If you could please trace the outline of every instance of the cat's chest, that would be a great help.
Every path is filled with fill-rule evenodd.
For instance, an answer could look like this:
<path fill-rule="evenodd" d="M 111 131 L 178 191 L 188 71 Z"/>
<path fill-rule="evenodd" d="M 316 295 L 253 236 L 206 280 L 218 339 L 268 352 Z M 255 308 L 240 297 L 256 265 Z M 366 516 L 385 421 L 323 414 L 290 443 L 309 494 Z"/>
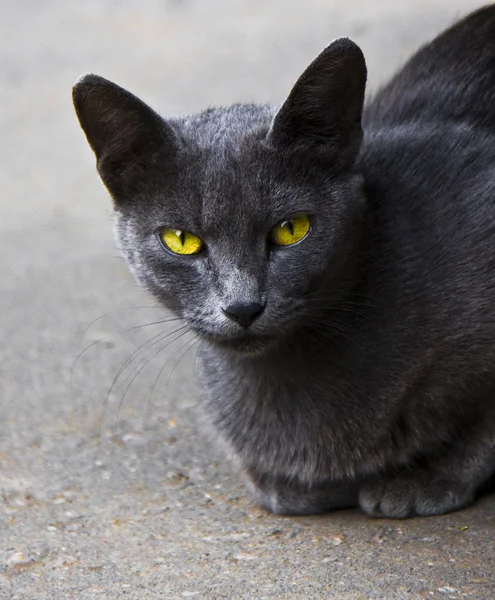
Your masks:
<path fill-rule="evenodd" d="M 317 478 L 340 478 L 354 475 L 357 470 L 365 472 L 373 469 L 381 451 L 375 443 L 383 429 L 383 415 L 379 414 L 379 407 L 371 403 L 362 404 L 358 401 L 363 392 L 339 371 L 338 367 L 323 361 L 315 361 L 283 370 L 270 370 L 254 363 L 248 367 L 233 367 L 232 363 L 209 357 L 203 363 L 203 394 L 210 419 L 245 467 L 261 473 L 268 472 L 282 477 Z"/>

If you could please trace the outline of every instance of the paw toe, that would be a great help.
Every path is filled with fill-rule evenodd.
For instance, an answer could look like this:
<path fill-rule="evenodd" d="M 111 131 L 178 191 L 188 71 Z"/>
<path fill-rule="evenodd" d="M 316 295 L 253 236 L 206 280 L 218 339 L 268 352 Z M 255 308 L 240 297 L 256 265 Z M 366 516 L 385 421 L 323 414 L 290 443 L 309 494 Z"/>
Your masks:
<path fill-rule="evenodd" d="M 424 473 L 387 480 L 380 480 L 366 484 L 360 489 L 359 498 L 359 504 L 363 511 L 372 516 L 392 518 L 404 518 L 415 515 L 422 516 L 438 515 L 460 509 L 472 502 L 474 494 L 472 488 L 455 480 L 445 479 L 426 479 Z"/>
<path fill-rule="evenodd" d="M 380 503 L 384 492 L 385 486 L 384 482 L 378 481 L 371 483 L 367 483 L 362 486 L 359 491 L 358 501 L 359 505 L 363 511 L 372 516 L 380 516 Z"/>
<path fill-rule="evenodd" d="M 399 480 L 394 483 L 394 485 L 388 485 L 386 488 L 380 503 L 380 511 L 382 516 L 390 518 L 405 518 L 411 515 L 413 511 L 415 496 L 415 490 L 405 481 Z"/>
<path fill-rule="evenodd" d="M 421 516 L 438 515 L 454 511 L 464 507 L 471 503 L 474 495 L 470 486 L 463 485 L 459 482 L 451 480 L 437 479 L 425 486 L 417 500 L 415 509 L 416 513 Z"/>
<path fill-rule="evenodd" d="M 359 504 L 364 511 L 371 516 L 393 518 L 404 518 L 409 516 L 412 511 L 414 500 L 414 494 L 411 493 L 411 487 L 406 481 L 400 480 L 393 480 L 388 482 L 384 481 L 379 481 L 367 484 L 361 488 L 359 496 Z"/>

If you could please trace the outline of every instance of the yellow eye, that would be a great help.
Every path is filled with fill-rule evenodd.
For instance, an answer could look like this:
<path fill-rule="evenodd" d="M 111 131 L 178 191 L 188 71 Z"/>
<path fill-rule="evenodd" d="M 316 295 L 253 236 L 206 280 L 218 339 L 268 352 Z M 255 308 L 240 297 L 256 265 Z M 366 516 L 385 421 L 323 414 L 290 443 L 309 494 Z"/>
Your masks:
<path fill-rule="evenodd" d="M 182 255 L 191 255 L 199 253 L 203 247 L 203 243 L 200 238 L 190 232 L 178 229 L 173 229 L 167 228 L 162 231 L 160 235 L 161 241 L 168 249 L 174 253 Z"/>
<path fill-rule="evenodd" d="M 280 246 L 287 246 L 292 245 L 300 241 L 308 234 L 311 224 L 310 218 L 304 214 L 300 214 L 279 223 L 270 231 L 270 236 L 273 243 Z"/>

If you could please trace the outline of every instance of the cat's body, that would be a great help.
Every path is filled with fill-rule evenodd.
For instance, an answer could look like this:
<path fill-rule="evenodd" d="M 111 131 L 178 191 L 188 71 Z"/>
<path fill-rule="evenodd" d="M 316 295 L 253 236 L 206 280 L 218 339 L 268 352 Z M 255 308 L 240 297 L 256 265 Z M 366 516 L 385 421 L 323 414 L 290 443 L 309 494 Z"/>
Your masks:
<path fill-rule="evenodd" d="M 384 470 L 399 471 L 421 457 L 422 468 L 437 470 L 442 479 L 452 478 L 451 469 L 467 484 L 479 468 L 481 481 L 487 478 L 486 452 L 492 452 L 491 466 L 495 469 L 495 135 L 478 143 L 463 126 L 445 123 L 421 132 L 416 125 L 399 127 L 396 131 L 365 135 L 363 158 L 371 232 L 364 250 L 367 263 L 366 280 L 324 318 L 315 321 L 308 330 L 297 331 L 287 345 L 266 356 L 249 359 L 205 348 L 204 391 L 214 423 L 226 436 L 246 468 L 270 490 L 271 498 L 259 495 L 261 501 L 276 511 L 291 511 L 281 498 L 262 480 L 266 473 L 288 480 L 299 478 L 306 484 L 326 480 L 365 479 Z M 467 443 L 473 438 L 480 442 L 481 457 L 469 454 L 468 465 L 462 466 Z M 297 512 L 310 510 L 308 493 L 301 493 Z M 425 174 L 425 156 L 443 155 L 445 162 L 429 161 Z M 488 449 L 477 432 L 488 426 Z M 445 206 L 445 193 L 452 200 Z M 227 389 L 230 403 L 224 402 Z"/>
<path fill-rule="evenodd" d="M 279 112 L 266 107 L 240 106 L 212 111 L 187 119 L 164 122 L 131 95 L 92 75 L 75 85 L 75 102 L 79 117 L 99 161 L 99 172 L 116 201 L 120 246 L 139 280 L 208 340 L 201 352 L 205 401 L 210 418 L 237 457 L 258 502 L 277 513 L 305 513 L 358 504 L 370 514 L 396 517 L 447 512 L 468 504 L 495 470 L 495 6 L 477 12 L 421 50 L 363 111 L 363 143 L 359 128 L 366 71 L 359 50 L 349 41 L 337 40 L 308 68 Z M 158 224 L 195 232 L 206 242 L 206 253 L 193 257 L 159 255 L 155 231 Z M 291 248 L 266 247 L 270 226 L 297 212 L 311 215 L 311 232 Z M 239 305 L 260 307 L 248 326 L 232 324 L 222 314 Z"/>

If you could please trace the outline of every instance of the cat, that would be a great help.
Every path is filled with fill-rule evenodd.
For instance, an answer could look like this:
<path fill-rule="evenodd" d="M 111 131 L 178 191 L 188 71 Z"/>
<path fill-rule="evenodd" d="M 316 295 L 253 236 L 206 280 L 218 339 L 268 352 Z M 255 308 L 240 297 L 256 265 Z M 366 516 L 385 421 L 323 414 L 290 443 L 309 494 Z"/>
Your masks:
<path fill-rule="evenodd" d="M 495 6 L 487 6 L 460 21 L 417 52 L 388 84 L 364 104 L 367 71 L 361 48 L 345 37 L 332 42 L 305 70 L 281 107 L 245 104 L 209 109 L 196 115 L 164 119 L 131 93 L 97 75 L 84 75 L 73 87 L 74 108 L 96 158 L 99 173 L 114 201 L 117 240 L 134 277 L 203 340 L 200 359 L 205 408 L 220 437 L 227 442 L 257 503 L 276 514 L 307 514 L 357 506 L 372 516 L 398 518 L 446 513 L 470 505 L 495 470 Z"/>

